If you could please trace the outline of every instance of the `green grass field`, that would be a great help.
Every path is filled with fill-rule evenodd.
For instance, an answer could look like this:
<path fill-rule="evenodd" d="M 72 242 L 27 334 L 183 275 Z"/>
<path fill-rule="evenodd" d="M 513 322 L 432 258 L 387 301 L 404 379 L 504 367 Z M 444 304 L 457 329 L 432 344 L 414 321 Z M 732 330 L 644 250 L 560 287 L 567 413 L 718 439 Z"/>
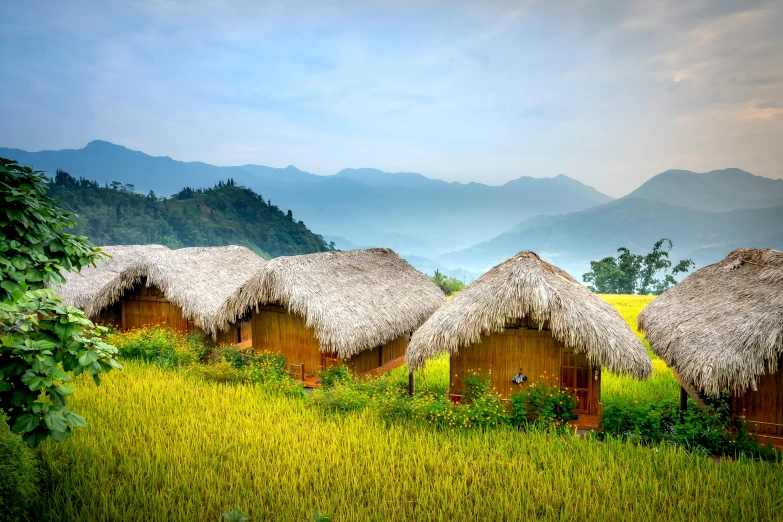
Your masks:
<path fill-rule="evenodd" d="M 138 363 L 125 363 L 125 371 L 108 374 L 100 388 L 82 378 L 71 406 L 87 418 L 89 425 L 61 444 L 46 442 L 39 450 L 48 467 L 51 488 L 38 504 L 38 520 L 118 520 L 215 521 L 238 504 L 254 520 L 303 520 L 315 510 L 335 513 L 334 521 L 399 520 L 780 520 L 783 512 L 783 465 L 755 461 L 706 458 L 672 446 L 644 447 L 617 440 L 600 441 L 542 433 L 522 433 L 508 429 L 442 431 L 412 422 L 386 423 L 370 409 L 352 414 L 330 414 L 312 406 L 310 399 L 273 396 L 259 384 L 222 385 L 186 373 Z M 677 385 L 666 366 L 656 359 L 654 379 L 643 383 L 607 374 L 603 382 L 603 402 L 646 399 L 652 395 L 677 400 Z M 448 386 L 448 360 L 442 359 L 431 363 L 417 379 L 432 390 Z M 649 299 L 623 296 L 607 298 L 634 327 L 635 316 Z M 391 378 L 404 378 L 403 369 Z"/>

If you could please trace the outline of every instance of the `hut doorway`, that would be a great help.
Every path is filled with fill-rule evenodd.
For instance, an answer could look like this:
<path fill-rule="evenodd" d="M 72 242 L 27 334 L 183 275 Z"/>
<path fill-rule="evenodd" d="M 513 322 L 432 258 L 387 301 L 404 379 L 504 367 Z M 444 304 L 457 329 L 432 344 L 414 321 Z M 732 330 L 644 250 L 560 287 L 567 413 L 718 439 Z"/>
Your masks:
<path fill-rule="evenodd" d="M 578 414 L 589 414 L 597 412 L 594 404 L 592 404 L 594 396 L 594 384 L 598 379 L 598 371 L 591 367 L 587 360 L 586 354 L 582 353 L 574 353 L 574 351 L 566 350 L 562 351 L 561 383 L 562 387 L 570 392 L 576 400 L 576 407 L 574 412 Z M 592 373 L 596 371 L 596 378 L 594 379 Z"/>

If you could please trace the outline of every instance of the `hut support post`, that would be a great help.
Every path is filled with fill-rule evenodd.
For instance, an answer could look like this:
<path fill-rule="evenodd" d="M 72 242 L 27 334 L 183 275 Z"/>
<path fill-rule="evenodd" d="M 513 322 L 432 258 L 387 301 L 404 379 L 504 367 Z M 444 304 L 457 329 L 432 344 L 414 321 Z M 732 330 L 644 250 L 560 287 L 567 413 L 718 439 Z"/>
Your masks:
<path fill-rule="evenodd" d="M 415 393 L 415 375 L 413 371 L 412 370 L 409 374 L 408 387 L 409 395 L 414 397 Z"/>
<path fill-rule="evenodd" d="M 690 396 L 693 400 L 703 411 L 707 412 L 707 406 L 706 404 L 699 395 L 698 392 L 687 384 L 679 375 L 676 371 L 672 370 L 673 374 L 677 380 L 680 384 L 681 388 L 681 407 L 682 405 L 682 391 L 684 390 L 688 396 Z"/>
<path fill-rule="evenodd" d="M 688 394 L 684 387 L 680 386 L 680 410 L 684 412 L 685 411 L 687 410 L 687 406 Z"/>

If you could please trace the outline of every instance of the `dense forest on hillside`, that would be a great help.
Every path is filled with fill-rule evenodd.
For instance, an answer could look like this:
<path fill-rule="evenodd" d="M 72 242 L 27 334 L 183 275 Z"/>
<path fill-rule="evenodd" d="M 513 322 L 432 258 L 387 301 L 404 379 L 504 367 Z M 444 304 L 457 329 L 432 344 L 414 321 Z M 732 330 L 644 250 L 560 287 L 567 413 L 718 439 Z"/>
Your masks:
<path fill-rule="evenodd" d="M 75 233 L 88 236 L 93 243 L 100 245 L 158 243 L 174 248 L 200 246 L 245 245 L 266 258 L 287 255 L 293 255 L 332 250 L 334 245 L 328 245 L 321 236 L 310 231 L 302 221 L 296 221 L 289 209 L 286 213 L 251 190 L 236 185 L 232 179 L 218 183 L 214 188 L 200 189 L 186 188 L 169 198 L 159 198 L 152 192 L 146 195 L 136 194 L 133 186 L 115 182 L 101 186 L 97 182 L 73 176 L 59 169 L 50 187 L 50 196 L 59 200 L 58 207 L 77 213 Z"/>

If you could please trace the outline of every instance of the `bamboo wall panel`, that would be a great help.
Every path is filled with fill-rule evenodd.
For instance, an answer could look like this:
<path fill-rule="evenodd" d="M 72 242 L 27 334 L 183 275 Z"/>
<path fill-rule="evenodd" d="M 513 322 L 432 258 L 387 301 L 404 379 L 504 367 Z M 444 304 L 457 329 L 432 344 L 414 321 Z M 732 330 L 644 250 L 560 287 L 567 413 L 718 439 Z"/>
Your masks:
<path fill-rule="evenodd" d="M 237 327 L 231 327 L 226 330 L 220 331 L 217 335 L 215 341 L 217 345 L 232 345 L 237 344 Z"/>
<path fill-rule="evenodd" d="M 780 359 L 777 373 L 763 375 L 759 379 L 757 385 L 757 391 L 748 391 L 739 396 L 733 398 L 733 410 L 735 414 L 743 417 L 750 431 L 754 433 L 776 436 L 783 436 L 783 358 Z"/>
<path fill-rule="evenodd" d="M 460 349 L 458 354 L 451 357 L 451 394 L 461 394 L 464 388 L 462 382 L 470 369 L 482 375 L 491 375 L 491 384 L 496 391 L 505 397 L 510 397 L 511 392 L 520 386 L 511 382 L 512 377 L 521 370 L 529 378 L 526 386 L 544 379 L 551 385 L 559 385 L 562 344 L 556 342 L 548 331 L 529 330 L 524 328 L 508 329 L 501 332 L 482 337 L 479 343 Z"/>
<path fill-rule="evenodd" d="M 251 318 L 251 332 L 253 348 L 259 351 L 268 351 L 281 354 L 286 357 L 287 362 L 293 364 L 303 364 L 305 373 L 314 376 L 322 367 L 322 354 L 320 350 L 320 344 L 314 334 L 313 330 L 306 327 L 304 318 L 298 315 L 288 313 L 285 308 L 277 306 L 261 306 L 258 311 L 254 311 Z M 386 363 L 404 356 L 408 343 L 408 335 L 387 343 L 384 347 L 362 351 L 344 362 L 358 376 L 376 369 Z"/>
<path fill-rule="evenodd" d="M 167 300 L 157 288 L 137 285 L 123 296 L 122 303 L 122 326 L 125 331 L 146 326 L 163 324 L 174 330 L 186 333 L 193 330 L 193 324 L 183 316 L 181 308 Z"/>
<path fill-rule="evenodd" d="M 404 357 L 409 341 L 409 336 L 403 336 L 388 343 L 382 347 L 381 365 L 384 365 L 399 358 Z"/>
<path fill-rule="evenodd" d="M 498 333 L 482 337 L 480 342 L 465 348 L 460 349 L 458 354 L 450 357 L 450 394 L 460 395 L 464 392 L 463 380 L 470 370 L 489 377 L 492 387 L 502 396 L 509 398 L 513 391 L 543 380 L 552 386 L 560 386 L 562 364 L 564 345 L 556 341 L 547 330 L 528 329 L 524 327 L 508 328 Z M 589 404 L 578 408 L 585 413 L 600 416 L 600 369 L 593 368 L 581 372 L 579 376 L 580 386 L 587 385 Z M 521 386 L 511 382 L 512 377 L 521 370 L 528 377 L 528 381 Z"/>
<path fill-rule="evenodd" d="M 381 349 L 376 347 L 372 349 L 363 351 L 350 357 L 349 359 L 345 361 L 347 365 L 355 375 L 360 376 L 379 367 L 381 359 Z"/>
<path fill-rule="evenodd" d="M 250 319 L 249 318 L 241 323 L 240 326 L 241 330 L 240 334 L 241 340 L 240 342 L 245 342 L 252 341 L 252 328 Z"/>
<path fill-rule="evenodd" d="M 305 373 L 312 375 L 316 374 L 321 368 L 321 354 L 318 341 L 312 330 L 306 327 L 304 318 L 295 314 L 289 314 L 285 309 L 278 307 L 265 306 L 252 313 L 251 322 L 253 348 L 257 351 L 268 351 L 281 354 L 286 357 L 288 363 L 303 364 Z"/>

